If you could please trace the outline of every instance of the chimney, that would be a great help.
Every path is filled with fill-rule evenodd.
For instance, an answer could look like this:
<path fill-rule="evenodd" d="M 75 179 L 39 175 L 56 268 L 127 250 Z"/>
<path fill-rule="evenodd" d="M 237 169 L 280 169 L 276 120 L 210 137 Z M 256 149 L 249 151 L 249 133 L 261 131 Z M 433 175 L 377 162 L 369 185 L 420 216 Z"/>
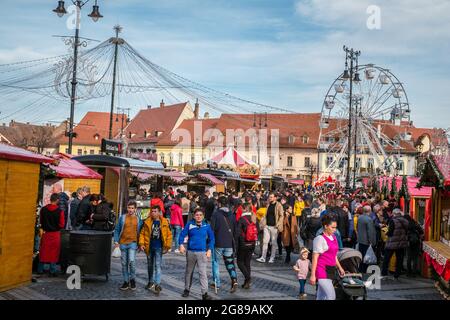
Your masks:
<path fill-rule="evenodd" d="M 210 113 L 206 112 L 205 111 L 203 119 L 204 118 L 205 119 L 209 119 L 209 114 Z"/>
<path fill-rule="evenodd" d="M 13 121 L 15 120 L 11 120 L 9 126 L 12 127 L 13 127 L 15 122 Z"/>
<path fill-rule="evenodd" d="M 163 99 L 162 99 L 160 104 L 160 108 L 164 108 L 165 104 Z"/>
<path fill-rule="evenodd" d="M 152 107 L 153 106 L 149 105 L 148 104 L 147 109 L 151 109 Z"/>
<path fill-rule="evenodd" d="M 199 105 L 198 98 L 197 98 L 194 109 L 194 118 L 197 119 L 199 118 Z"/>

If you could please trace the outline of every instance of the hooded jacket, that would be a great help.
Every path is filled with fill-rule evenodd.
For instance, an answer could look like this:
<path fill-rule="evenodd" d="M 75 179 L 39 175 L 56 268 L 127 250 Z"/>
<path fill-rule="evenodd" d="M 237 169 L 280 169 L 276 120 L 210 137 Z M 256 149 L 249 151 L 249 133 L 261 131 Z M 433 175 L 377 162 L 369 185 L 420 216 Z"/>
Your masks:
<path fill-rule="evenodd" d="M 153 221 L 154 220 L 150 217 L 144 221 L 139 237 L 139 246 L 144 246 L 146 254 L 149 255 L 150 250 L 151 236 Z M 171 249 L 172 241 L 172 234 L 170 230 L 169 223 L 167 219 L 161 216 L 160 221 L 161 235 L 162 247 L 164 251 Z"/>
<path fill-rule="evenodd" d="M 213 214 L 211 218 L 211 227 L 214 233 L 215 239 L 215 247 L 220 248 L 234 248 L 234 238 L 236 230 L 236 221 L 232 212 L 226 207 L 223 207 L 216 210 Z"/>
<path fill-rule="evenodd" d="M 208 250 L 214 250 L 214 245 L 215 241 L 214 234 L 210 226 L 204 219 L 199 227 L 194 219 L 193 219 L 187 223 L 185 227 L 182 231 L 179 237 L 179 245 L 182 245 L 187 235 L 188 241 L 187 250 L 197 252 L 205 252 Z"/>

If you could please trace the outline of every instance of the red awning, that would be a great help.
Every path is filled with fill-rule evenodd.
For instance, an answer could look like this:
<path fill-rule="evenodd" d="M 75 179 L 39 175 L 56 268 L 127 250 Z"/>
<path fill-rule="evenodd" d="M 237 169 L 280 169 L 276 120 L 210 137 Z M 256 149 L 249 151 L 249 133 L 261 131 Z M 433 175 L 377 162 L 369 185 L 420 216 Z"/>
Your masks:
<path fill-rule="evenodd" d="M 134 170 L 130 170 L 130 173 L 134 176 L 135 176 L 139 179 L 143 180 L 147 180 L 155 176 L 160 176 L 167 177 L 173 180 L 178 183 L 180 183 L 189 177 L 185 174 L 177 171 L 156 171 Z"/>
<path fill-rule="evenodd" d="M 73 160 L 69 157 L 63 154 L 59 154 L 53 157 L 60 163 L 53 165 L 49 165 L 50 168 L 56 171 L 57 177 L 63 178 L 86 179 L 97 179 L 99 180 L 103 178 L 100 174 L 77 161 Z"/>
<path fill-rule="evenodd" d="M 305 184 L 305 180 L 303 179 L 292 179 L 287 181 L 289 182 L 287 183 L 301 185 Z"/>
<path fill-rule="evenodd" d="M 215 185 L 223 185 L 224 183 L 223 181 L 214 176 L 210 174 L 202 173 L 200 173 L 197 175 L 204 179 L 210 182 Z"/>
<path fill-rule="evenodd" d="M 24 149 L 12 146 L 0 142 L 0 159 L 14 160 L 27 162 L 40 163 L 52 163 L 54 160 L 48 157 L 28 151 Z"/>

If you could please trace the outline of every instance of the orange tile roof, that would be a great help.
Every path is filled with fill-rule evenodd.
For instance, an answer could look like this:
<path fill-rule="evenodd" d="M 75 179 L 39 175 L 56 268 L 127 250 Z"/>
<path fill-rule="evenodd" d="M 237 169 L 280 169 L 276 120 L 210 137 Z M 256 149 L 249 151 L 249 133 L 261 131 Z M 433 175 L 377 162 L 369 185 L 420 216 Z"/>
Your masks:
<path fill-rule="evenodd" d="M 93 112 L 91 111 L 86 113 L 86 114 L 79 123 L 75 126 L 74 131 L 78 136 L 73 140 L 74 145 L 85 145 L 100 146 L 102 138 L 108 139 L 109 137 L 110 113 L 106 112 Z M 122 116 L 124 124 L 126 123 L 126 115 L 120 114 L 113 114 L 113 123 L 112 132 L 114 137 L 120 132 L 122 123 Z M 68 137 L 63 136 L 59 141 L 66 144 L 68 143 Z M 98 135 L 98 139 L 94 138 Z"/>
<path fill-rule="evenodd" d="M 190 108 L 189 101 L 177 104 L 164 106 L 163 108 L 160 107 L 140 110 L 138 113 L 127 126 L 124 131 L 125 136 L 129 137 L 130 132 L 135 135 L 128 139 L 129 143 L 156 143 L 162 135 L 158 137 L 154 136 L 155 131 L 163 132 L 162 134 L 170 133 L 174 128 L 176 124 L 186 107 Z M 145 138 L 145 132 L 150 135 Z"/>
<path fill-rule="evenodd" d="M 270 135 L 272 129 L 279 129 L 279 146 L 286 148 L 296 148 L 315 149 L 317 145 L 319 133 L 319 129 L 320 113 L 306 113 L 304 114 L 267 114 L 267 127 L 265 127 L 265 115 L 256 117 L 256 124 L 259 128 L 259 117 L 261 117 L 262 129 L 267 129 L 268 136 Z M 227 129 L 235 130 L 240 129 L 244 130 L 253 129 L 255 116 L 252 114 L 222 114 L 220 118 L 199 120 L 202 124 L 203 137 L 202 142 L 202 146 L 208 145 L 210 141 L 206 141 L 205 131 L 214 128 L 219 130 L 225 137 Z M 190 133 L 191 139 L 182 141 L 183 145 L 194 145 L 194 120 L 184 120 L 178 128 L 186 130 Z M 181 139 L 176 141 L 172 141 L 170 133 L 166 133 L 158 142 L 157 146 L 173 146 L 178 145 Z M 308 136 L 308 143 L 303 143 L 302 138 L 304 135 Z M 293 143 L 289 143 L 289 135 L 294 137 Z M 271 144 L 271 139 L 268 137 L 267 142 L 269 147 Z M 247 139 L 246 143 L 250 143 Z"/>

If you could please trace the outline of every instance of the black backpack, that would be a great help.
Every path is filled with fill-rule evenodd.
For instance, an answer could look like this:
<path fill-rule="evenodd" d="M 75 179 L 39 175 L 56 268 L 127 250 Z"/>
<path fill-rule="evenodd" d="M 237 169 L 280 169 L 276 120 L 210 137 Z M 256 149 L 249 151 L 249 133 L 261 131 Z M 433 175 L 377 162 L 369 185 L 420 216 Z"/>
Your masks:
<path fill-rule="evenodd" d="M 105 226 L 104 227 L 105 231 L 113 231 L 115 227 L 116 219 L 116 214 L 114 210 L 112 209 L 111 209 L 108 216 L 108 220 L 105 222 Z"/>

